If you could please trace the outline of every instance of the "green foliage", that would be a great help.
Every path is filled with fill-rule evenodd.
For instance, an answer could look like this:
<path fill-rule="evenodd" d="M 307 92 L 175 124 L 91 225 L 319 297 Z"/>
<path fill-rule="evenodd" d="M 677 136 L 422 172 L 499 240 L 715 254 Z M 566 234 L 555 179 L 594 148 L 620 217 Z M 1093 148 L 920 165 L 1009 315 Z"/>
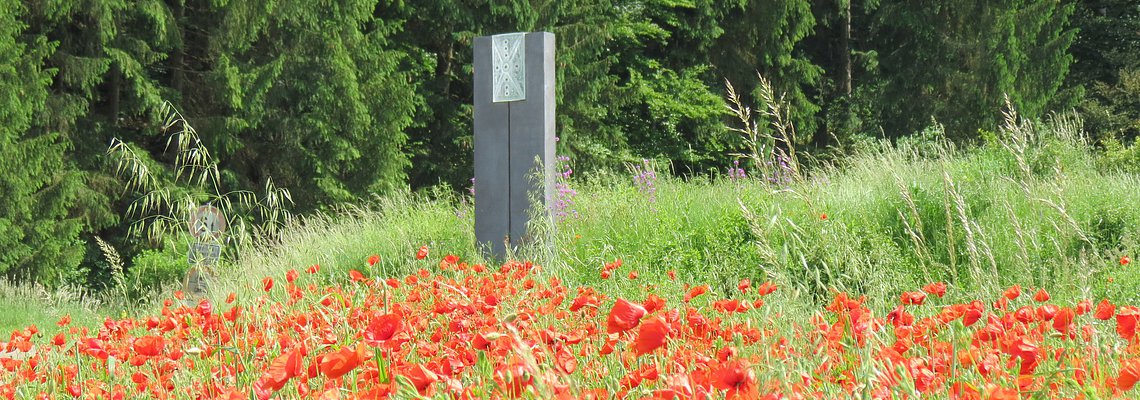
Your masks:
<path fill-rule="evenodd" d="M 1089 120 L 1090 131 L 1095 137 L 1110 140 L 1117 138 L 1140 138 L 1140 60 L 1133 67 L 1119 70 L 1116 75 L 1115 83 L 1097 81 L 1093 83 L 1088 97 L 1078 107 Z"/>
<path fill-rule="evenodd" d="M 1083 85 L 1087 87 L 1095 82 L 1111 83 L 1116 80 L 1118 72 L 1123 68 L 1136 68 L 1140 62 L 1140 34 L 1137 33 L 1140 28 L 1140 11 L 1133 0 L 1084 0 L 1075 2 L 1076 8 L 1072 17 L 1073 25 L 1081 30 L 1071 50 L 1075 60 L 1068 81 L 1075 85 Z"/>
<path fill-rule="evenodd" d="M 1115 139 L 1110 138 L 1102 142 L 1103 150 L 1100 156 L 1097 160 L 1097 167 L 1104 170 L 1117 171 L 1129 173 L 1140 173 L 1140 137 L 1130 144 L 1126 145 Z"/>
<path fill-rule="evenodd" d="M 619 119 L 628 122 L 623 125 L 629 136 L 630 147 L 634 153 L 644 157 L 673 160 L 677 169 L 691 173 L 704 173 L 723 164 L 723 154 L 737 147 L 735 138 L 721 126 L 723 103 L 699 78 L 705 71 L 704 67 L 693 67 L 680 74 L 668 69 L 657 69 L 651 76 L 644 76 L 636 71 L 630 71 L 630 86 L 634 94 L 643 101 L 633 107 L 623 110 Z"/>
<path fill-rule="evenodd" d="M 725 32 L 718 40 L 717 47 L 710 54 L 714 63 L 727 79 L 741 87 L 757 88 L 753 95 L 758 100 L 761 95 L 757 73 L 771 81 L 776 97 L 783 97 L 789 108 L 790 122 L 803 132 L 814 133 L 818 125 L 816 114 L 821 110 L 814 97 L 824 72 L 822 68 L 803 54 L 802 42 L 813 33 L 816 22 L 809 1 L 759 0 L 740 0 L 732 3 L 726 12 Z M 803 137 L 804 142 L 811 141 L 811 136 Z M 745 101 L 749 103 L 760 103 L 757 101 Z M 768 107 L 761 103 L 757 107 Z"/>
<path fill-rule="evenodd" d="M 905 135 L 920 129 L 931 116 L 945 124 L 950 138 L 972 139 L 977 129 L 994 129 L 1001 119 L 993 111 L 1000 109 L 1004 96 L 1009 96 L 1015 107 L 1031 118 L 1042 118 L 1049 102 L 1058 91 L 1072 61 L 1069 49 L 1077 34 L 1068 21 L 1074 9 L 1072 4 L 1038 1 L 1006 1 L 995 3 L 957 1 L 917 4 L 916 2 L 882 2 L 876 13 L 874 35 L 884 85 L 880 103 L 884 127 L 890 137 Z"/>
<path fill-rule="evenodd" d="M 705 282 L 727 295 L 743 277 L 756 282 L 771 280 L 794 296 L 826 302 L 833 290 L 851 291 L 888 304 L 902 291 L 914 290 L 931 281 L 946 281 L 962 299 L 996 295 L 1011 284 L 1043 288 L 1062 298 L 1107 298 L 1115 303 L 1135 300 L 1132 267 L 1121 267 L 1117 260 L 1140 249 L 1140 214 L 1126 206 L 1140 199 L 1133 189 L 1137 175 L 1096 168 L 1088 145 L 1080 139 L 1081 121 L 1065 114 L 1040 122 L 1025 121 L 1009 112 L 1006 124 L 992 135 L 994 141 L 986 147 L 957 151 L 936 128 L 923 139 L 895 146 L 885 142 L 852 156 L 844 167 L 821 172 L 775 192 L 763 179 L 679 179 L 661 175 L 654 198 L 645 197 L 627 174 L 599 173 L 586 180 L 574 180 L 576 218 L 566 218 L 558 226 L 552 239 L 520 250 L 519 257 L 533 260 L 564 280 L 636 294 L 648 282 L 672 285 L 664 275 L 675 270 L 679 282 Z M 425 243 L 438 258 L 440 250 L 472 263 L 485 262 L 472 245 L 470 203 L 446 195 L 439 199 L 399 196 L 365 209 L 353 209 L 339 215 L 315 218 L 284 231 L 280 245 L 248 248 L 218 294 L 258 287 L 260 276 L 281 276 L 284 271 L 319 263 L 331 279 L 342 279 L 347 270 L 357 269 L 369 276 L 396 276 L 432 264 L 414 261 L 414 250 Z M 601 266 L 620 258 L 625 266 L 606 281 L 600 281 Z M 371 254 L 379 254 L 381 263 L 371 268 L 362 262 Z M 626 276 L 635 269 L 642 278 L 631 280 Z"/>
<path fill-rule="evenodd" d="M 900 292 L 916 290 L 932 280 L 948 282 L 952 299 L 996 298 L 1006 286 L 1043 287 L 1058 299 L 1107 299 L 1118 304 L 1138 301 L 1135 265 L 1120 266 L 1121 255 L 1135 257 L 1140 246 L 1140 211 L 1128 206 L 1139 201 L 1137 173 L 1102 167 L 1083 138 L 1080 120 L 1064 113 L 1042 121 L 1027 121 L 1008 111 L 1005 122 L 982 148 L 957 149 L 936 125 L 920 137 L 894 144 L 881 140 L 852 155 L 842 166 L 820 170 L 777 191 L 756 175 L 748 179 L 681 179 L 661 175 L 653 201 L 641 193 L 628 174 L 602 173 L 570 181 L 579 192 L 573 203 L 580 217 L 564 219 L 550 239 L 519 250 L 519 258 L 531 259 L 570 284 L 587 284 L 620 293 L 643 293 L 644 285 L 678 286 L 695 282 L 708 283 L 726 295 L 740 279 L 776 282 L 783 295 L 800 303 L 826 301 L 835 289 L 868 295 L 873 307 L 893 306 Z M 432 269 L 445 252 L 471 263 L 486 263 L 474 246 L 471 200 L 442 189 L 430 195 L 402 193 L 359 206 L 296 220 L 274 240 L 243 245 L 236 263 L 223 267 L 211 295 L 219 302 L 232 291 L 241 294 L 260 290 L 262 276 L 283 277 L 288 269 L 302 270 L 319 263 L 319 279 L 342 281 L 353 268 L 370 277 L 396 277 L 420 268 Z M 125 280 L 150 285 L 150 277 L 177 274 L 184 246 L 138 255 Z M 600 280 L 601 266 L 620 258 L 624 265 L 608 280 Z M 426 260 L 416 260 L 415 251 L 426 244 L 433 254 Z M 363 261 L 375 253 L 381 261 L 372 267 Z M 641 276 L 634 281 L 626 276 L 635 269 Z M 667 279 L 668 271 L 677 271 L 678 281 Z M 35 312 L 36 321 L 49 318 L 47 314 Z M 0 305 L 7 299 L 0 283 Z"/>
<path fill-rule="evenodd" d="M 179 238 L 193 230 L 190 224 L 193 212 L 202 204 L 210 204 L 219 209 L 227 222 L 226 240 L 244 244 L 263 236 L 272 237 L 279 225 L 291 218 L 291 213 L 285 208 L 293 203 L 289 190 L 276 187 L 271 181 L 267 181 L 262 198 L 250 190 L 229 189 L 222 185 L 218 164 L 195 130 L 180 113 L 164 104 L 163 110 L 168 114 L 164 129 L 170 133 L 168 140 L 175 152 L 175 174 L 166 176 L 161 168 L 156 170 L 154 163 L 129 145 L 117 139 L 113 141 L 107 152 L 117 160 L 116 172 L 126 179 L 129 193 L 136 196 L 127 208 L 130 217 L 136 218 L 129 229 L 130 236 L 156 243 L 172 238 Z"/>
<path fill-rule="evenodd" d="M 81 288 L 70 286 L 46 287 L 32 283 L 14 283 L 0 278 L 0 309 L 5 310 L 0 315 L 0 330 L 10 332 L 34 325 L 41 328 L 53 326 L 65 315 L 72 317 L 73 325 L 95 328 L 104 321 L 107 316 L 116 316 L 124 309 L 116 305 L 101 304 L 91 297 L 84 295 Z"/>
<path fill-rule="evenodd" d="M 319 214 L 296 219 L 272 241 L 257 241 L 241 248 L 237 262 L 221 269 L 212 295 L 221 296 L 234 291 L 241 292 L 254 285 L 260 285 L 262 276 L 284 277 L 284 271 L 291 269 L 302 271 L 315 263 L 321 265 L 321 275 L 334 279 L 346 276 L 349 270 L 356 269 L 372 276 L 392 276 L 412 272 L 416 268 L 432 268 L 427 261 L 415 261 L 416 250 L 426 244 L 431 251 L 452 253 L 472 262 L 482 262 L 473 238 L 473 208 L 470 202 L 462 202 L 449 193 L 433 200 L 426 196 L 402 192 L 376 199 L 364 206 L 345 207 L 332 214 Z M 372 254 L 380 255 L 380 262 L 371 267 L 364 261 Z M 432 259 L 439 260 L 438 253 L 432 253 Z"/>
<path fill-rule="evenodd" d="M 389 38 L 400 29 L 400 21 L 379 19 L 374 15 L 375 1 L 348 1 L 334 7 L 308 2 L 225 2 L 216 10 L 223 16 L 209 53 L 218 63 L 204 75 L 211 108 L 186 107 L 188 114 L 219 118 L 222 125 L 205 127 L 217 133 L 204 138 L 245 186 L 259 185 L 271 177 L 282 186 L 295 189 L 299 206 L 306 210 L 324 204 L 353 201 L 372 193 L 381 193 L 404 186 L 409 162 L 402 149 L 407 140 L 406 128 L 413 124 L 415 110 L 423 105 L 414 77 L 421 72 L 414 55 L 394 47 Z"/>
<path fill-rule="evenodd" d="M 179 290 L 189 268 L 186 259 L 186 246 L 171 246 L 160 250 L 145 250 L 134 256 L 131 265 L 124 278 L 129 299 L 145 299 L 169 287 L 176 286 Z"/>
<path fill-rule="evenodd" d="M 123 276 L 123 268 L 114 249 L 96 236 L 115 274 L 115 286 L 130 298 L 137 299 L 175 282 L 188 268 L 185 255 L 191 242 L 208 242 L 223 246 L 223 254 L 233 255 L 233 245 L 242 246 L 257 240 L 271 239 L 277 232 L 277 228 L 292 217 L 287 207 L 292 204 L 290 192 L 267 181 L 262 198 L 250 190 L 230 189 L 223 185 L 218 164 L 204 144 L 197 132 L 181 114 L 164 104 L 163 109 L 168 116 L 164 126 L 169 135 L 168 142 L 175 152 L 174 174 L 170 175 L 134 147 L 117 139 L 113 141 L 107 153 L 117 160 L 116 170 L 126 181 L 127 194 L 134 197 L 127 208 L 128 217 L 134 220 L 128 230 L 128 238 L 142 241 L 152 245 L 134 258 L 128 270 L 130 280 Z M 196 238 L 191 237 L 193 213 L 202 205 L 211 205 L 221 212 L 226 221 L 226 231 L 217 237 L 206 235 Z M 222 263 L 230 260 L 224 256 Z"/>
<path fill-rule="evenodd" d="M 51 52 L 53 46 L 38 37 L 27 40 L 24 34 L 25 26 L 18 18 L 25 12 L 21 3 L 5 0 L 0 3 L 0 94 L 0 157 L 0 222 L 0 274 L 22 280 L 34 280 L 49 284 L 77 281 L 75 269 L 84 256 L 84 246 L 78 236 L 84 224 L 69 212 L 77 200 L 81 180 L 73 165 L 65 158 L 66 144 L 57 132 L 34 130 L 35 117 L 41 113 L 49 97 L 48 88 L 52 81 L 51 72 L 43 67 L 44 60 Z"/>
<path fill-rule="evenodd" d="M 715 51 L 716 40 L 724 33 L 719 20 L 721 6 L 705 1 L 664 1 L 646 4 L 635 2 L 615 2 L 624 12 L 618 17 L 629 25 L 618 31 L 608 49 L 614 53 L 617 63 L 609 72 L 617 77 L 619 95 L 625 98 L 618 107 L 612 109 L 604 122 L 622 132 L 619 137 L 629 148 L 626 158 L 613 161 L 634 162 L 646 158 L 672 160 L 675 172 L 683 174 L 702 174 L 723 165 L 723 155 L 738 146 L 738 140 L 722 128 L 723 104 L 715 85 L 720 79 L 707 53 Z M 589 152 L 572 153 L 587 163 L 591 162 Z"/>

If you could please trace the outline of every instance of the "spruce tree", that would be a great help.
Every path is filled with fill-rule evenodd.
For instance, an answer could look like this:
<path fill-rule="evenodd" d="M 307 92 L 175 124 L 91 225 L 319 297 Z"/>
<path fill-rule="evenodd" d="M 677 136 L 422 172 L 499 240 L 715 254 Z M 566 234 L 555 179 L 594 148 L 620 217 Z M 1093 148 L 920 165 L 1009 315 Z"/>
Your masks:
<path fill-rule="evenodd" d="M 234 186 L 259 187 L 268 179 L 293 191 L 298 207 L 304 210 L 368 197 L 372 193 L 384 193 L 405 187 L 410 161 L 404 152 L 408 129 L 424 102 L 417 91 L 424 66 L 421 54 L 411 54 L 390 41 L 391 36 L 402 29 L 403 21 L 373 14 L 378 11 L 376 0 L 340 1 L 334 6 L 306 1 L 228 1 L 199 3 L 200 13 L 193 29 L 208 29 L 208 46 L 189 50 L 196 73 L 185 76 L 185 105 L 176 104 L 198 125 L 198 131 L 220 158 Z"/>
<path fill-rule="evenodd" d="M 1071 50 L 1075 60 L 1067 84 L 1069 88 L 1080 100 L 1078 107 L 1085 117 L 1086 129 L 1095 140 L 1120 139 L 1129 142 L 1140 136 L 1140 9 L 1133 0 L 1086 0 L 1078 2 L 1073 18 L 1075 26 L 1081 30 Z"/>
<path fill-rule="evenodd" d="M 944 124 L 950 137 L 974 138 L 978 129 L 994 129 L 1001 116 L 1004 96 L 1008 96 L 1021 114 L 1030 118 L 1041 117 L 1049 100 L 1057 93 L 1073 58 L 1067 53 L 1076 33 L 1067 22 L 1073 11 L 1073 5 L 1040 0 L 1010 0 L 995 2 L 952 0 L 936 2 L 883 1 L 876 15 L 873 44 L 880 56 L 884 85 L 880 105 L 887 134 L 893 136 L 910 134 L 924 127 L 932 117 Z"/>
<path fill-rule="evenodd" d="M 806 56 L 802 42 L 814 32 L 816 21 L 811 9 L 811 2 L 804 0 L 739 0 L 729 3 L 730 8 L 726 10 L 723 24 L 725 31 L 710 55 L 718 69 L 738 88 L 753 88 L 753 98 L 758 94 L 757 73 L 771 81 L 777 96 L 783 94 L 791 113 L 792 122 L 799 132 L 806 133 L 798 139 L 802 142 L 809 142 L 818 125 L 817 113 L 821 110 L 818 102 L 819 84 L 824 72 L 822 68 Z M 765 107 L 753 99 L 749 99 L 759 107 Z"/>
<path fill-rule="evenodd" d="M 25 25 L 20 18 L 25 11 L 18 0 L 0 0 L 0 172 L 0 240 L 0 273 L 21 280 L 35 280 L 50 285 L 66 280 L 76 284 L 75 268 L 84 257 L 84 247 L 78 236 L 83 224 L 69 212 L 75 202 L 81 181 L 78 173 L 65 157 L 66 143 L 58 132 L 41 132 L 32 128 L 43 117 L 53 75 L 43 67 L 45 59 L 51 55 L 52 45 L 41 37 L 24 36 Z"/>

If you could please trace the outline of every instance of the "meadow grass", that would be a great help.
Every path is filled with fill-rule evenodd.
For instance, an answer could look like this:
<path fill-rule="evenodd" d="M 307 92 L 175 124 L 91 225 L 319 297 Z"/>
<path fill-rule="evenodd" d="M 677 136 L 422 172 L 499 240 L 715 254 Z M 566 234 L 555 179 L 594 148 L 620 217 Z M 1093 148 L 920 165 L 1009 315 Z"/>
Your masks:
<path fill-rule="evenodd" d="M 86 295 L 80 290 L 72 288 L 62 288 L 48 289 L 38 285 L 14 284 L 5 280 L 0 281 L 0 332 L 5 332 L 4 337 L 0 337 L 0 342 L 7 340 L 7 333 L 30 326 L 45 327 L 53 326 L 63 316 L 70 315 L 74 323 L 81 326 L 94 326 L 103 321 L 104 316 L 117 317 L 123 309 L 115 305 L 108 305 L 94 296 Z"/>
<path fill-rule="evenodd" d="M 542 266 L 538 281 L 558 277 L 570 287 L 590 286 L 609 297 L 639 301 L 652 292 L 675 299 L 691 286 L 709 284 L 717 298 L 735 298 L 739 280 L 773 281 L 780 290 L 764 298 L 764 306 L 747 314 L 725 316 L 725 323 L 758 326 L 776 333 L 770 337 L 799 338 L 809 321 L 840 292 L 866 296 L 867 306 L 878 316 L 898 305 L 900 294 L 940 280 L 951 287 L 945 299 L 928 299 L 933 306 L 914 311 L 917 317 L 929 317 L 939 305 L 998 299 L 1007 286 L 1022 285 L 1029 294 L 1042 287 L 1052 295 L 1055 304 L 1072 305 L 1083 299 L 1140 305 L 1140 274 L 1120 259 L 1134 256 L 1140 240 L 1139 177 L 1127 168 L 1114 168 L 1080 138 L 1079 123 L 1058 116 L 1045 124 L 1010 123 L 981 146 L 962 150 L 942 140 L 937 128 L 918 140 L 873 143 L 853 149 L 841 164 L 815 168 L 810 175 L 789 180 L 769 179 L 775 171 L 749 171 L 749 177 L 723 176 L 682 179 L 665 172 L 669 165 L 651 162 L 638 164 L 628 173 L 598 173 L 563 182 L 577 192 L 560 221 L 535 224 L 535 240 L 510 255 Z M 233 292 L 241 305 L 257 303 L 265 276 L 284 281 L 288 271 L 320 270 L 304 277 L 306 283 L 348 285 L 350 269 L 372 278 L 399 278 L 421 269 L 433 270 L 445 254 L 454 254 L 466 263 L 498 264 L 482 255 L 474 243 L 472 198 L 444 190 L 377 198 L 367 204 L 294 220 L 279 236 L 238 249 L 238 257 L 218 267 L 209 295 L 219 305 Z M 46 328 L 64 315 L 71 315 L 74 325 L 96 327 L 109 317 L 154 315 L 179 283 L 145 299 L 129 299 L 130 288 L 116 287 L 94 295 L 75 290 L 49 291 L 35 286 L 0 284 L 0 329 L 10 331 L 34 324 Z M 771 363 L 757 376 L 761 382 L 811 375 L 822 362 L 818 355 Z M 627 371 L 619 359 L 607 358 L 608 383 L 616 385 Z M 874 362 L 854 370 L 856 382 L 879 380 Z M 1092 343 L 1109 355 L 1115 339 L 1101 335 Z M 824 397 L 843 397 L 846 392 L 838 385 L 823 385 Z M 884 329 L 868 339 L 890 344 L 893 332 Z M 601 276 L 604 264 L 623 262 L 608 280 Z M 859 346 L 856 359 L 870 360 L 872 346 Z M 898 393 L 919 393 L 911 380 L 905 380 Z M 415 252 L 425 245 L 432 254 L 420 261 Z M 557 324 L 551 315 L 543 315 L 538 324 Z M 373 254 L 381 259 L 374 266 L 365 262 Z M 950 328 L 947 338 L 966 337 Z M 722 338 L 716 344 L 717 349 L 732 342 Z M 131 279 L 117 279 L 118 285 L 131 285 Z M 194 381 L 188 372 L 177 379 Z"/>
<path fill-rule="evenodd" d="M 645 284 L 680 287 L 683 283 L 707 283 L 726 296 L 742 278 L 779 284 L 788 307 L 807 310 L 827 301 L 837 291 L 868 295 L 871 307 L 894 304 L 899 293 L 936 281 L 948 282 L 954 299 L 993 298 L 1008 285 L 1045 288 L 1059 298 L 1107 298 L 1115 303 L 1140 304 L 1140 280 L 1132 266 L 1120 266 L 1120 257 L 1134 254 L 1140 238 L 1138 175 L 1105 167 L 1080 136 L 1080 122 L 1058 116 L 1047 123 L 1029 124 L 1014 119 L 983 146 L 962 151 L 940 139 L 937 129 L 921 139 L 868 145 L 854 150 L 841 164 L 817 168 L 805 178 L 773 184 L 765 171 L 753 171 L 745 179 L 722 177 L 681 179 L 664 172 L 668 165 L 648 164 L 659 170 L 651 194 L 629 174 L 601 173 L 565 182 L 578 192 L 571 205 L 576 212 L 551 226 L 537 226 L 539 240 L 517 250 L 513 257 L 532 260 L 573 285 L 590 285 L 610 290 L 614 296 L 639 294 Z M 240 249 L 238 258 L 219 267 L 210 295 L 219 301 L 231 292 L 252 298 L 267 275 L 281 280 L 288 269 L 303 270 L 317 263 L 328 280 L 345 280 L 351 268 L 372 276 L 398 276 L 432 265 L 415 260 L 415 251 L 426 244 L 436 260 L 446 252 L 472 263 L 495 263 L 482 257 L 473 239 L 473 209 L 470 198 L 440 190 L 417 194 L 397 194 L 359 206 L 296 220 L 271 242 L 262 241 Z M 0 328 L 8 330 L 56 319 L 62 313 L 86 314 L 95 308 L 62 294 L 46 302 L 25 288 L 0 285 L 0 305 L 17 312 L 0 319 Z M 638 280 L 599 278 L 603 264 L 618 260 L 639 274 Z M 103 310 L 154 311 L 157 302 L 130 307 L 120 299 L 103 300 Z M 364 261 L 375 253 L 382 261 L 371 267 Z M 672 270 L 681 278 L 674 282 L 665 277 Z"/>

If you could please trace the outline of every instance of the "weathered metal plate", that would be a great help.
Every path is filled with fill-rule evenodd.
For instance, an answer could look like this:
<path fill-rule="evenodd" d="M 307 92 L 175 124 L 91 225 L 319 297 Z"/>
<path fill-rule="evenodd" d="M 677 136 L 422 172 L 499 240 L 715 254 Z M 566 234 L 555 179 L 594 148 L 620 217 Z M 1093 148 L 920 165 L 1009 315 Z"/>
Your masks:
<path fill-rule="evenodd" d="M 192 213 L 190 223 L 190 232 L 193 237 L 197 238 L 210 237 L 208 238 L 219 239 L 226 228 L 227 222 L 219 209 L 210 205 L 204 205 L 199 207 Z"/>
<path fill-rule="evenodd" d="M 191 266 L 202 265 L 207 265 L 212 266 L 217 265 L 221 251 L 221 245 L 210 243 L 192 243 L 188 253 L 188 262 Z"/>
<path fill-rule="evenodd" d="M 525 72 L 525 58 L 524 43 L 525 33 L 511 33 L 492 36 L 492 75 L 493 89 L 492 102 L 505 102 L 525 100 L 526 95 Z"/>
<path fill-rule="evenodd" d="M 209 286 L 209 274 L 204 270 L 197 268 L 191 268 L 188 272 L 186 280 L 186 286 L 184 289 L 184 293 L 188 293 L 194 296 L 203 296 L 208 294 Z"/>

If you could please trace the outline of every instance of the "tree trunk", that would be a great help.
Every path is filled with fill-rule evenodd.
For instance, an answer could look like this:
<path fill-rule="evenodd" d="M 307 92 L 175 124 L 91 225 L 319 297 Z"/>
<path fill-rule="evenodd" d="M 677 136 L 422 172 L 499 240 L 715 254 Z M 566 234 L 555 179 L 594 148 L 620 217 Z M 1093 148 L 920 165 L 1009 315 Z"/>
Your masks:
<path fill-rule="evenodd" d="M 442 93 L 445 98 L 450 98 L 451 74 L 452 66 L 454 62 L 454 40 L 449 40 L 448 42 L 446 54 L 440 64 L 439 69 L 437 72 L 437 76 L 442 80 Z"/>
<path fill-rule="evenodd" d="M 850 95 L 852 91 L 852 69 L 850 41 L 851 31 L 851 2 L 854 0 L 846 0 L 842 2 L 842 25 L 840 29 L 840 44 L 839 48 L 840 54 L 841 73 L 840 78 L 840 87 L 845 95 Z"/>
<path fill-rule="evenodd" d="M 179 37 L 179 44 L 177 49 L 175 49 L 171 58 L 172 69 L 171 80 L 171 86 L 177 95 L 182 96 L 185 83 L 185 72 L 186 68 L 185 57 L 186 40 L 184 27 L 185 23 L 184 19 L 185 15 L 185 4 L 181 1 L 173 1 L 174 13 L 174 19 L 176 24 Z"/>
<path fill-rule="evenodd" d="M 122 75 L 119 63 L 113 63 L 109 71 L 110 75 L 109 80 L 110 90 L 108 96 L 108 111 L 109 117 L 113 126 L 120 126 L 120 103 L 122 80 Z"/>

